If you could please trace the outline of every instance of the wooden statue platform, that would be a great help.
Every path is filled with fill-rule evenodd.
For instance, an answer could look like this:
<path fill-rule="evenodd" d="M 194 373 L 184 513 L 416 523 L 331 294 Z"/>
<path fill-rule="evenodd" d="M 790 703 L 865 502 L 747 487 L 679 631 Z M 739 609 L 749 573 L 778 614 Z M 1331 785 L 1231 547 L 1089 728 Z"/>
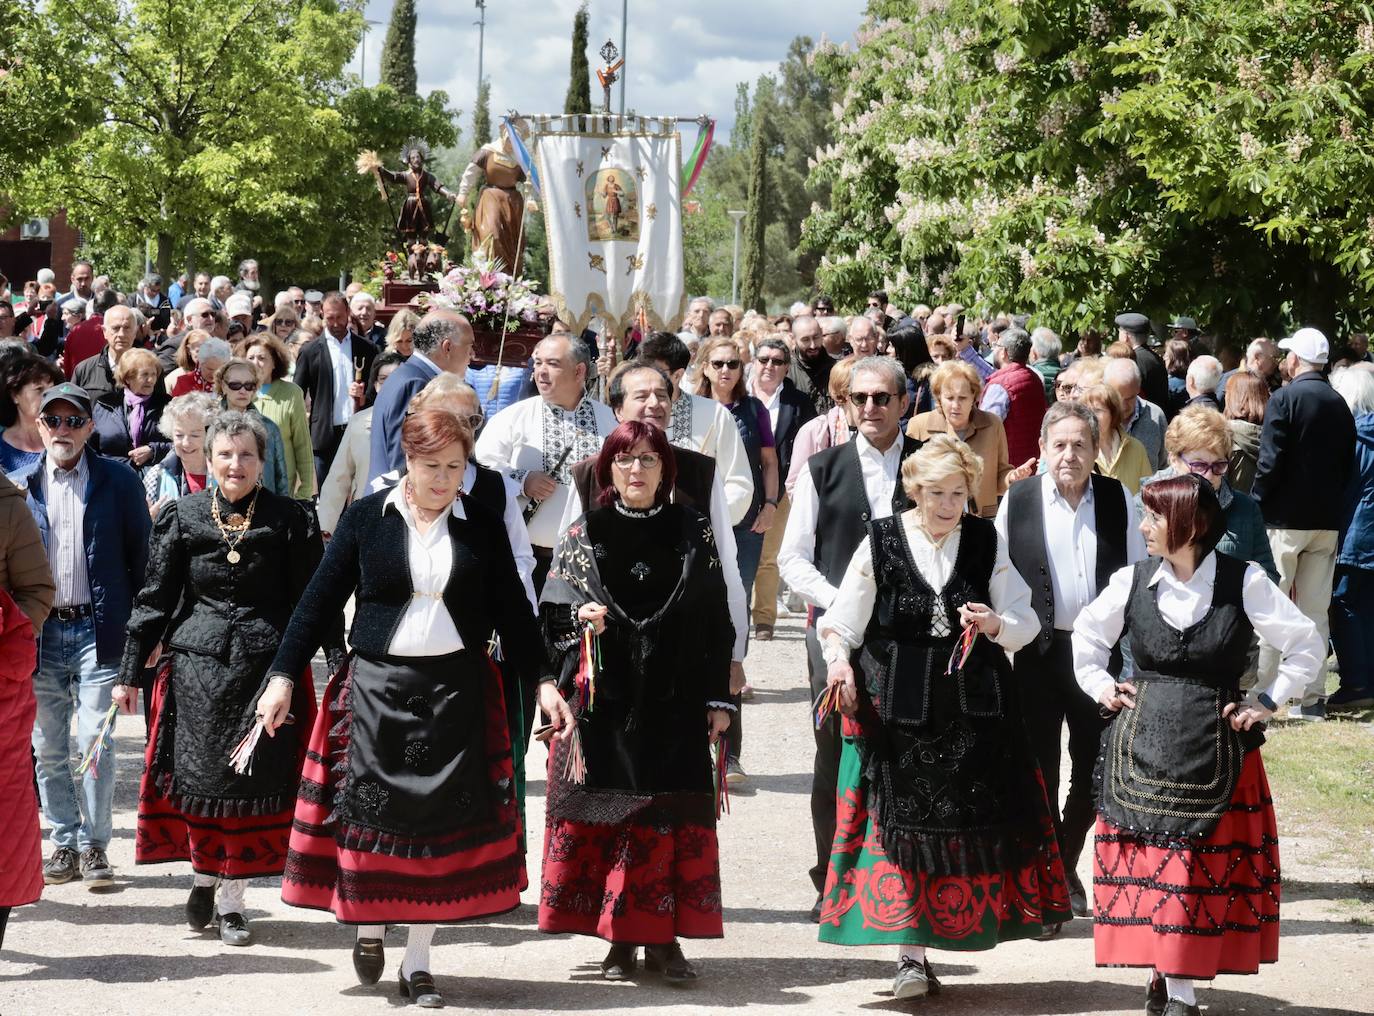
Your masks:
<path fill-rule="evenodd" d="M 474 322 L 474 342 L 473 363 L 479 366 L 497 363 L 500 353 L 500 363 L 505 366 L 525 366 L 533 354 L 534 346 L 545 337 L 541 324 L 520 322 L 515 330 L 507 333 L 503 349 L 499 328 L 483 327 L 484 322 Z M 386 326 L 400 310 L 409 309 L 424 314 L 416 301 L 421 294 L 438 292 L 438 284 L 434 282 L 408 282 L 399 281 L 383 281 L 382 300 L 377 309 L 378 320 Z"/>

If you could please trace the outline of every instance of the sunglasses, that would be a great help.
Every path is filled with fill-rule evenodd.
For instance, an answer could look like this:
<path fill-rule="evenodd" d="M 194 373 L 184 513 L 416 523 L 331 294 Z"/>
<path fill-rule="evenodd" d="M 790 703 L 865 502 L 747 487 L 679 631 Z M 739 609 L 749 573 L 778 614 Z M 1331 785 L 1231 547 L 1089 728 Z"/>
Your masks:
<path fill-rule="evenodd" d="M 41 419 L 47 428 L 52 431 L 57 431 L 65 423 L 69 429 L 78 430 L 85 426 L 91 417 L 80 415 L 67 415 L 63 416 L 53 415 L 42 415 Z"/>
<path fill-rule="evenodd" d="M 1197 475 L 1205 475 L 1209 473 L 1216 476 L 1225 475 L 1229 468 L 1229 460 L 1201 461 L 1193 461 L 1182 459 L 1190 473 Z"/>
<path fill-rule="evenodd" d="M 226 388 L 237 392 L 247 390 L 255 390 L 258 386 L 257 382 L 247 381 L 226 381 L 223 382 Z"/>
<path fill-rule="evenodd" d="M 760 368 L 768 366 L 783 367 L 787 365 L 787 361 L 779 357 L 756 357 L 755 361 Z"/>
<path fill-rule="evenodd" d="M 878 408 L 885 408 L 896 397 L 893 393 L 885 392 L 850 392 L 849 401 L 855 405 L 861 407 L 871 400 Z"/>
<path fill-rule="evenodd" d="M 740 368 L 741 364 L 741 359 L 732 359 L 730 360 L 711 360 L 710 365 L 718 371 L 723 369 L 736 370 Z"/>
<path fill-rule="evenodd" d="M 625 453 L 615 455 L 612 461 L 615 466 L 628 471 L 637 462 L 646 469 L 653 469 L 659 466 L 662 457 L 657 453 L 650 452 L 637 455 L 633 455 Z"/>

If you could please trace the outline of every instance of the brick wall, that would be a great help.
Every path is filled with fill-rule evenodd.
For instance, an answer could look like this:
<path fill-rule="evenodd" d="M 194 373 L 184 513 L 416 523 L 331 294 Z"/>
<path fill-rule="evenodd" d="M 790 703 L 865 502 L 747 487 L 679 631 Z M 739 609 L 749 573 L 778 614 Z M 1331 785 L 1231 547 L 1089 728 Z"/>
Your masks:
<path fill-rule="evenodd" d="M 79 231 L 68 223 L 64 211 L 49 217 L 49 236 L 47 240 L 21 240 L 18 227 L 0 233 L 0 272 L 8 277 L 14 290 L 21 291 L 24 282 L 32 278 L 38 268 L 49 267 L 54 271 L 59 291 L 65 291 L 69 282 L 71 268 L 80 237 Z"/>

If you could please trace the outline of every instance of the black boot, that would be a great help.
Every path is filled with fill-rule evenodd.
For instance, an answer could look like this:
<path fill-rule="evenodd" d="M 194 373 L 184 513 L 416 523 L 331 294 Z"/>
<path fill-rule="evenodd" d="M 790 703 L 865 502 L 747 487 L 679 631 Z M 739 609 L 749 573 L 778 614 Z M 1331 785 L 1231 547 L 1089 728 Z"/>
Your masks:
<path fill-rule="evenodd" d="M 189 927 L 193 930 L 203 930 L 211 921 L 213 917 L 215 885 L 208 886 L 193 886 L 186 902 L 185 911 Z"/>

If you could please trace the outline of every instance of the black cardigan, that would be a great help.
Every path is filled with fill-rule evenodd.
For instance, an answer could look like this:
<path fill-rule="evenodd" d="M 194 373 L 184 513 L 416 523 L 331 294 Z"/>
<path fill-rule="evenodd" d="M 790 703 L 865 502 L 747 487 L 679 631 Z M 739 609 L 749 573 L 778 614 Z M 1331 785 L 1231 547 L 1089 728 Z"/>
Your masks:
<path fill-rule="evenodd" d="M 398 511 L 382 509 L 390 491 L 380 491 L 354 502 L 344 513 L 330 541 L 322 561 L 293 614 L 269 672 L 298 675 L 310 661 L 350 596 L 356 594 L 356 609 L 348 640 L 355 651 L 371 656 L 385 656 L 413 592 L 408 560 L 408 530 Z M 448 516 L 456 567 L 463 556 L 466 572 L 475 567 L 479 580 L 448 583 L 444 600 L 466 649 L 483 652 L 493 630 L 500 636 L 505 659 L 529 689 L 550 671 L 541 632 L 520 580 L 502 520 L 484 506 L 467 497 L 462 502 L 467 519 Z"/>

